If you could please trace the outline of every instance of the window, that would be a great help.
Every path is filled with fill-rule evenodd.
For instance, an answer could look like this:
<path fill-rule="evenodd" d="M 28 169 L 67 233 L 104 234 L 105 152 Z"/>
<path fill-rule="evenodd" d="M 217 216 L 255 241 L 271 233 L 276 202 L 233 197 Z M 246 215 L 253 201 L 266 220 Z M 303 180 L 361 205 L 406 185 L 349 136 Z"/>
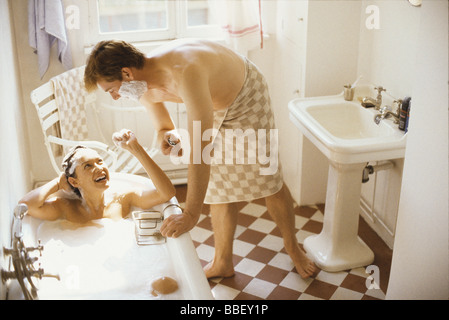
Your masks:
<path fill-rule="evenodd" d="M 209 1 L 199 0 L 191 0 L 187 2 L 187 22 L 188 20 L 187 26 L 192 27 L 205 26 L 217 24 L 217 21 L 214 12 L 213 2 Z"/>
<path fill-rule="evenodd" d="M 168 17 L 167 13 L 168 9 L 168 5 L 167 1 L 147 1 L 133 0 L 129 1 L 105 0 L 98 0 L 98 7 L 99 33 L 109 33 L 159 30 L 163 30 L 168 28 Z"/>
<path fill-rule="evenodd" d="M 91 45 L 101 40 L 116 38 L 132 42 L 172 39 L 186 37 L 219 37 L 220 29 L 214 7 L 214 0 L 96 0 L 89 2 L 90 39 Z"/>

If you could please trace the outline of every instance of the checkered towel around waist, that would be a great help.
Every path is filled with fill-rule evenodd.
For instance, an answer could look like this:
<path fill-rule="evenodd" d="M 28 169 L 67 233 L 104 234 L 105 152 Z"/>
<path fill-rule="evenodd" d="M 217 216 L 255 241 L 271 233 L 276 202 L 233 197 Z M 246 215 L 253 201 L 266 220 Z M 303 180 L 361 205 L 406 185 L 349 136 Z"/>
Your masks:
<path fill-rule="evenodd" d="M 243 87 L 235 100 L 227 109 L 214 112 L 214 127 L 217 131 L 213 144 L 214 150 L 211 166 L 210 179 L 204 203 L 208 204 L 229 203 L 252 200 L 269 196 L 278 192 L 283 184 L 282 170 L 278 159 L 278 134 L 275 125 L 267 83 L 262 73 L 252 62 L 245 58 L 246 72 Z"/>

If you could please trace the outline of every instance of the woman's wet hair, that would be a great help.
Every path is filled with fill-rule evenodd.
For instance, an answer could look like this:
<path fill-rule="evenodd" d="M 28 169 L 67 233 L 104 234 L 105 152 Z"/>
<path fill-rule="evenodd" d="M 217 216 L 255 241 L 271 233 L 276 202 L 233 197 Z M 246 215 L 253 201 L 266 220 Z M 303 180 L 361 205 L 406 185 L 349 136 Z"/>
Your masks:
<path fill-rule="evenodd" d="M 75 188 L 68 180 L 69 177 L 73 177 L 76 178 L 76 174 L 75 172 L 76 166 L 76 162 L 74 158 L 74 157 L 78 150 L 83 149 L 87 149 L 87 147 L 81 145 L 77 145 L 69 150 L 69 151 L 65 156 L 62 162 L 62 170 L 63 168 L 68 183 L 72 189 L 75 194 L 80 198 L 82 198 L 81 194 L 78 188 Z"/>

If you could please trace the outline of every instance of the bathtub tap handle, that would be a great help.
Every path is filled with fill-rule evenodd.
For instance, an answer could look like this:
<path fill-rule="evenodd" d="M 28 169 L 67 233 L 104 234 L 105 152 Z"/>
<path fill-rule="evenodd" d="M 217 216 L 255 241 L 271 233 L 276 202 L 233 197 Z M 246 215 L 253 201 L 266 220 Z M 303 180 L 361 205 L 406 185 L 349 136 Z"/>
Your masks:
<path fill-rule="evenodd" d="M 44 246 L 41 244 L 41 240 L 39 238 L 38 242 L 38 246 L 34 247 L 25 247 L 26 252 L 39 251 L 40 256 L 42 256 L 42 251 L 44 250 Z"/>
<path fill-rule="evenodd" d="M 43 274 L 42 277 L 53 278 L 58 279 L 56 280 L 61 281 L 60 276 L 57 274 Z"/>
<path fill-rule="evenodd" d="M 37 257 L 27 257 L 26 260 L 26 264 L 28 265 L 32 265 L 37 261 L 40 259 Z"/>
<path fill-rule="evenodd" d="M 32 276 L 33 276 L 39 279 L 46 278 L 54 278 L 58 280 L 59 281 L 61 280 L 59 274 L 46 274 L 43 268 L 38 268 L 40 269 L 36 270 Z"/>
<path fill-rule="evenodd" d="M 11 256 L 13 253 L 13 249 L 9 248 L 3 247 L 3 255 L 4 257 L 9 256 Z"/>
<path fill-rule="evenodd" d="M 16 275 L 14 271 L 8 271 L 1 268 L 1 279 L 3 284 L 4 284 L 10 279 L 15 279 L 16 277 Z"/>

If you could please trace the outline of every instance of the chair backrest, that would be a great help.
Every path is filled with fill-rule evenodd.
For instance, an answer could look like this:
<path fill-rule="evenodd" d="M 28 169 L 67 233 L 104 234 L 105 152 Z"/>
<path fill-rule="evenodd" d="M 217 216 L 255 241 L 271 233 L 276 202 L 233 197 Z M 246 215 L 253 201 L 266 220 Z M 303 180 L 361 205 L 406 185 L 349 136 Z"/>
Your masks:
<path fill-rule="evenodd" d="M 31 99 L 36 109 L 44 137 L 44 142 L 51 161 L 52 165 L 56 172 L 61 172 L 60 162 L 62 156 L 67 152 L 69 148 L 75 144 L 89 139 L 87 124 L 86 109 L 87 105 L 95 103 L 96 98 L 95 93 L 87 93 L 83 86 L 84 65 L 83 67 L 74 68 L 54 77 L 48 82 L 32 91 L 31 95 Z"/>
<path fill-rule="evenodd" d="M 63 155 L 63 150 L 62 146 L 50 143 L 49 137 L 61 137 L 61 133 L 59 113 L 58 107 L 55 99 L 53 83 L 48 82 L 37 88 L 31 92 L 31 100 L 35 107 L 44 137 L 44 143 L 47 149 L 52 165 L 56 172 L 60 172 L 60 166 L 57 162 L 57 159 Z"/>
<path fill-rule="evenodd" d="M 89 134 L 87 124 L 87 117 L 86 113 L 87 105 L 95 101 L 95 94 L 89 94 L 84 87 L 84 74 L 85 66 L 74 68 L 54 77 L 49 81 L 53 83 L 56 102 L 59 110 L 61 133 L 61 138 L 68 140 L 81 141 L 87 140 L 89 138 Z"/>

